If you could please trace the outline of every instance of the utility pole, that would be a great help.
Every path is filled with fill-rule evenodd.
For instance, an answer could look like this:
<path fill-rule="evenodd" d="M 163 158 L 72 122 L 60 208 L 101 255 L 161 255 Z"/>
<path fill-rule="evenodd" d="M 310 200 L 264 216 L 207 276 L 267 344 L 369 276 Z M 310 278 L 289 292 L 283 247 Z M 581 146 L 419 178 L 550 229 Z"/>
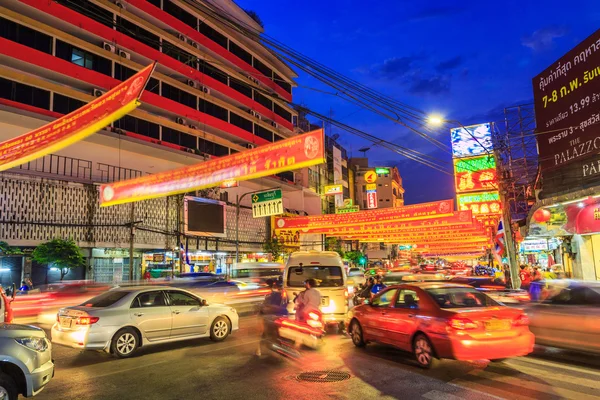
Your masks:
<path fill-rule="evenodd" d="M 135 202 L 132 202 L 130 209 L 130 236 L 129 259 L 129 281 L 133 281 L 134 273 L 133 275 L 134 263 L 134 248 L 135 226 L 135 220 L 134 222 L 135 214 L 135 207 L 134 209 Z"/>

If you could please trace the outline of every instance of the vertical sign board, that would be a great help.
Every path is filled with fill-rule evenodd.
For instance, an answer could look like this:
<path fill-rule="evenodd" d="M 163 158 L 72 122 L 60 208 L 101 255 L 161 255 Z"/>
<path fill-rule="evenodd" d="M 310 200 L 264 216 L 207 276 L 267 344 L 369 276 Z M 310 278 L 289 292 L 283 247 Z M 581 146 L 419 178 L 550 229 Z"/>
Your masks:
<path fill-rule="evenodd" d="M 341 183 L 342 179 L 342 153 L 340 148 L 334 146 L 332 151 L 333 155 L 333 175 L 334 183 L 337 184 Z M 343 194 L 335 194 L 335 207 L 343 207 Z"/>
<path fill-rule="evenodd" d="M 377 195 L 376 191 L 368 191 L 367 194 L 367 208 L 369 209 L 373 209 L 377 208 L 378 203 L 377 202 Z"/>
<path fill-rule="evenodd" d="M 283 208 L 282 193 L 281 189 L 268 190 L 270 191 L 259 192 L 252 195 L 252 210 L 254 218 L 283 214 Z"/>
<path fill-rule="evenodd" d="M 544 197 L 550 196 L 568 187 L 572 190 L 600 184 L 600 29 L 591 35 L 533 79 L 533 84 L 536 130 L 541 170 L 544 176 Z"/>
<path fill-rule="evenodd" d="M 495 158 L 490 155 L 485 155 L 469 158 L 454 158 L 455 189 L 457 193 L 492 190 L 498 188 L 497 174 Z"/>

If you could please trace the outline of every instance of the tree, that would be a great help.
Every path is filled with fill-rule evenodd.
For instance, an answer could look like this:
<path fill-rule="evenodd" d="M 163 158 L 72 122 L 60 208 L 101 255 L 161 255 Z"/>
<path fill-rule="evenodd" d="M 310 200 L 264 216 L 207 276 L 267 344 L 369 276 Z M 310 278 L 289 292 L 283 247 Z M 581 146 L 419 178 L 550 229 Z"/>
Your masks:
<path fill-rule="evenodd" d="M 259 16 L 255 11 L 251 10 L 244 10 L 248 16 L 256 22 L 262 28 L 264 28 L 264 24 Z"/>
<path fill-rule="evenodd" d="M 62 239 L 54 239 L 52 240 L 41 244 L 36 247 L 32 253 L 32 257 L 36 262 L 44 264 L 53 265 L 60 270 L 60 280 L 62 281 L 69 271 L 75 268 L 82 267 L 86 264 L 77 244 L 71 239 L 66 240 Z"/>
<path fill-rule="evenodd" d="M 283 244 L 279 242 L 277 238 L 270 238 L 264 243 L 263 244 L 263 251 L 272 255 L 273 259 L 273 261 L 275 261 L 279 259 L 281 254 L 284 250 L 284 248 Z"/>
<path fill-rule="evenodd" d="M 7 242 L 1 241 L 0 242 L 0 256 L 21 255 L 24 253 L 18 248 L 10 246 Z"/>
<path fill-rule="evenodd" d="M 325 247 L 327 251 L 336 251 L 343 259 L 344 255 L 344 252 L 342 248 L 342 240 L 336 237 L 328 237 L 327 239 L 326 237 Z"/>
<path fill-rule="evenodd" d="M 345 258 L 349 261 L 355 265 L 362 266 L 364 266 L 366 259 L 365 255 L 360 251 L 350 251 L 345 253 Z"/>

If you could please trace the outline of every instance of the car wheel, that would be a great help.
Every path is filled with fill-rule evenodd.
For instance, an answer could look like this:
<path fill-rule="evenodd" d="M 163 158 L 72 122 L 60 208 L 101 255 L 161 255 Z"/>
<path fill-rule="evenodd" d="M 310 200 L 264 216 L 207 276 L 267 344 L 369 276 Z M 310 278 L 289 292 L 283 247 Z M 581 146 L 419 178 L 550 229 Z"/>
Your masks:
<path fill-rule="evenodd" d="M 357 347 L 363 347 L 367 344 L 364 340 L 361 324 L 358 321 L 354 320 L 351 324 L 350 328 L 350 332 L 349 332 L 352 339 L 353 344 Z"/>
<path fill-rule="evenodd" d="M 214 341 L 222 341 L 227 338 L 230 332 L 230 326 L 228 321 L 223 317 L 217 317 L 213 322 L 210 333 L 210 338 Z"/>
<path fill-rule="evenodd" d="M 4 373 L 0 373 L 0 400 L 17 400 L 18 396 L 18 391 L 16 383 L 12 377 Z"/>
<path fill-rule="evenodd" d="M 130 328 L 126 328 L 117 332 L 113 338 L 111 346 L 112 353 L 116 355 L 119 358 L 124 358 L 131 357 L 135 352 L 139 346 L 139 339 L 136 332 Z"/>
<path fill-rule="evenodd" d="M 414 337 L 413 343 L 413 353 L 417 362 L 421 368 L 428 369 L 432 367 L 434 363 L 435 359 L 434 350 L 432 345 L 430 341 L 424 334 L 419 334 Z"/>

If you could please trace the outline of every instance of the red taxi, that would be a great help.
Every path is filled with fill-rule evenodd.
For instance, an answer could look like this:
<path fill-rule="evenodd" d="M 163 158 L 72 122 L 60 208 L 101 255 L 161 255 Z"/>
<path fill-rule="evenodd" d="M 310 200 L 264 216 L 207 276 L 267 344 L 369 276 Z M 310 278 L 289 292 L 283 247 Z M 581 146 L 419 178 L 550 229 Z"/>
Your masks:
<path fill-rule="evenodd" d="M 369 303 L 355 307 L 348 314 L 346 325 L 356 347 L 363 347 L 369 342 L 378 342 L 390 345 L 413 353 L 418 364 L 424 368 L 430 368 L 436 359 L 445 358 L 460 360 L 490 359 L 495 360 L 526 355 L 533 351 L 534 337 L 528 328 L 529 320 L 522 310 L 507 307 L 495 301 L 483 293 L 467 285 L 428 282 L 390 286 L 380 293 Z"/>

